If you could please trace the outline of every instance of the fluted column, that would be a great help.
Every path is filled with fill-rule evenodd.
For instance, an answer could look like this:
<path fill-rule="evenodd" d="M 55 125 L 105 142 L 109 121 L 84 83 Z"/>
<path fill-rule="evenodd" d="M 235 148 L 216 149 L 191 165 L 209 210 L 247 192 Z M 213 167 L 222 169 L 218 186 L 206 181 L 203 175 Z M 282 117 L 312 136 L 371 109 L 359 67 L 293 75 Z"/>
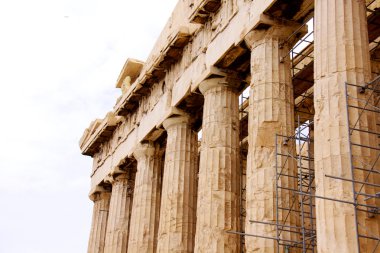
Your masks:
<path fill-rule="evenodd" d="M 206 80 L 200 84 L 200 89 L 205 99 L 203 112 L 202 135 L 199 174 L 198 193 L 197 214 L 195 248 L 195 252 L 213 252 L 217 253 L 230 252 L 239 252 L 239 236 L 225 232 L 230 230 L 237 231 L 239 227 L 239 149 L 239 129 L 238 106 L 238 93 L 231 85 L 235 84 L 227 79 L 217 78 Z"/>
<path fill-rule="evenodd" d="M 105 245 L 105 252 L 110 253 L 124 253 L 127 251 L 129 228 L 130 219 L 132 203 L 134 182 L 132 176 L 126 173 L 116 176 L 112 184 L 112 193 L 110 203 L 109 215 L 108 220 L 107 231 Z"/>
<path fill-rule="evenodd" d="M 352 179 L 350 149 L 347 114 L 354 125 L 360 110 L 346 109 L 345 82 L 358 85 L 363 85 L 371 79 L 371 74 L 365 0 L 337 0 L 333 1 L 321 0 L 315 0 L 315 56 L 314 69 L 315 81 L 314 90 L 315 112 L 315 159 L 316 195 L 352 202 L 354 198 L 351 182 L 325 177 L 330 175 L 347 179 Z M 356 231 L 355 210 L 354 205 L 320 199 L 316 199 L 317 231 L 318 252 L 323 253 L 331 252 L 350 253 L 359 252 L 358 232 Z M 358 212 L 359 234 L 379 235 L 377 228 L 379 224 L 378 216 L 370 218 L 363 212 Z M 352 150 L 352 159 L 354 166 L 369 169 L 371 168 L 365 164 L 371 160 L 371 152 L 356 145 Z M 351 140 L 360 145 L 376 146 L 376 138 L 363 133 L 356 132 L 351 135 Z M 353 87 L 348 87 L 350 105 L 360 104 L 356 97 L 365 102 L 368 93 L 360 95 L 360 89 Z M 371 113 L 364 112 L 355 128 L 374 130 L 371 126 Z M 360 238 L 361 252 L 373 252 L 377 241 Z M 364 171 L 355 170 L 355 179 L 361 181 L 367 180 Z M 361 191 L 369 193 L 369 189 L 366 185 Z M 362 186 L 357 184 L 356 191 Z M 359 164 L 358 161 L 365 161 Z M 364 195 L 358 198 L 363 199 Z"/>
<path fill-rule="evenodd" d="M 94 202 L 91 231 L 90 235 L 88 247 L 88 253 L 102 253 L 106 251 L 104 251 L 105 241 L 107 222 L 109 209 L 110 198 L 111 194 L 107 191 L 102 192 L 98 192 L 93 194 L 91 198 Z"/>
<path fill-rule="evenodd" d="M 371 65 L 372 79 L 379 78 L 380 74 L 380 60 L 376 60 L 371 60 Z M 374 105 L 378 107 L 380 106 L 380 95 L 378 92 L 374 92 Z M 376 130 L 379 134 L 380 132 L 380 113 L 376 113 L 375 117 L 376 123 Z M 380 138 L 378 138 L 378 146 L 380 146 Z M 380 90 L 380 85 L 378 85 L 376 89 L 379 90 Z M 379 58 L 380 59 L 380 52 L 377 53 Z"/>
<path fill-rule="evenodd" d="M 295 28 L 283 26 L 275 26 L 266 30 L 252 31 L 248 40 L 251 44 L 251 70 L 252 76 L 249 103 L 249 114 L 248 137 L 249 147 L 248 151 L 246 196 L 247 216 L 245 230 L 247 234 L 277 238 L 276 227 L 272 225 L 261 224 L 249 221 L 276 223 L 276 138 L 276 134 L 287 136 L 293 136 L 295 131 L 294 122 L 294 103 L 289 54 L 290 42 L 282 44 Z M 297 171 L 294 160 L 285 156 L 290 154 L 295 155 L 295 144 L 285 145 L 281 142 L 285 139 L 280 136 L 277 140 L 277 152 L 284 155 L 277 157 L 278 170 L 283 176 L 279 177 L 278 184 L 284 189 L 278 189 L 279 196 L 278 222 L 282 224 L 296 226 L 298 222 L 298 215 L 295 211 L 290 212 L 286 209 L 296 210 L 298 203 L 298 197 L 284 188 L 297 189 L 297 183 L 296 179 Z M 255 237 L 246 237 L 246 252 L 272 253 L 277 252 L 277 240 Z M 295 233 L 284 231 L 280 235 L 281 239 L 297 241 L 300 237 Z M 293 243 L 287 241 L 280 242 L 288 245 Z M 292 248 L 290 252 L 297 252 L 297 248 Z"/>
<path fill-rule="evenodd" d="M 156 252 L 158 226 L 160 209 L 161 179 L 162 172 L 161 163 L 161 154 L 158 147 L 151 143 L 138 144 L 139 145 L 133 154 L 137 161 L 137 170 L 136 174 L 132 210 L 128 246 L 128 253 L 152 253 Z"/>
<path fill-rule="evenodd" d="M 160 219 L 159 227 L 157 252 L 176 253 L 188 253 L 193 252 L 194 244 L 196 213 L 196 199 L 197 147 L 197 134 L 190 128 L 188 116 L 179 116 L 181 117 L 170 118 L 164 121 L 163 125 L 167 132 L 167 140 L 162 191 L 162 197 Z"/>

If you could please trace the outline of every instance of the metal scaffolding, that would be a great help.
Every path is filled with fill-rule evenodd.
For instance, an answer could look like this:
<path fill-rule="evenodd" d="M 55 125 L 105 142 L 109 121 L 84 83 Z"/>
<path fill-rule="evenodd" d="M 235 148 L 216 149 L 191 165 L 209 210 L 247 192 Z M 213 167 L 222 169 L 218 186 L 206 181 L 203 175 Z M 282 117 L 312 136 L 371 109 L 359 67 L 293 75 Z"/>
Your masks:
<path fill-rule="evenodd" d="M 291 67 L 292 77 L 295 78 L 296 74 L 301 71 L 310 64 L 314 61 L 314 36 L 313 23 L 313 19 L 311 19 L 301 25 L 299 29 L 303 28 L 308 25 L 312 27 L 308 27 L 309 31 L 304 37 L 300 38 L 298 42 L 293 46 L 289 52 L 291 63 Z M 288 41 L 291 37 L 286 40 Z"/>
<path fill-rule="evenodd" d="M 241 130 L 240 135 L 241 142 L 240 140 L 240 199 L 239 203 L 240 221 L 240 230 L 242 234 L 240 234 L 240 252 L 243 253 L 245 252 L 245 239 L 244 232 L 246 216 L 246 172 L 247 164 L 248 142 L 248 137 Z M 249 95 L 249 86 L 245 89 L 244 89 L 239 97 L 239 116 L 241 124 L 247 124 L 245 127 L 246 129 L 248 124 L 248 117 Z"/>
<path fill-rule="evenodd" d="M 290 252 L 294 248 L 302 249 L 302 252 L 316 252 L 315 208 L 315 200 L 313 197 L 315 192 L 314 175 L 314 161 L 313 156 L 314 152 L 313 133 L 313 121 L 301 123 L 298 116 L 298 126 L 295 134 L 291 136 L 276 135 L 276 220 L 275 224 L 267 224 L 276 226 L 277 236 L 277 249 L 279 253 L 282 248 Z M 297 175 L 295 176 L 288 173 L 284 173 L 284 168 L 296 162 L 297 170 Z M 297 180 L 297 184 L 294 184 L 294 188 L 287 186 L 282 186 L 281 182 L 284 177 L 289 177 L 284 181 Z M 292 195 L 291 202 L 283 201 L 281 196 L 283 191 L 287 191 Z M 293 225 L 288 225 L 288 217 L 294 216 L 299 218 L 299 224 Z M 281 236 L 285 233 L 292 233 L 297 235 L 295 240 L 289 239 L 285 239 Z M 291 150 L 288 152 L 283 152 L 282 145 L 288 146 L 287 150 Z M 279 215 L 280 211 L 285 218 L 280 219 Z M 296 153 L 291 152 L 292 150 L 296 150 Z"/>
<path fill-rule="evenodd" d="M 309 121 L 303 124 L 299 122 L 296 133 L 292 136 L 276 135 L 276 196 L 275 203 L 276 215 L 275 222 L 257 221 L 251 220 L 248 222 L 262 224 L 266 226 L 271 226 L 276 228 L 276 237 L 272 237 L 264 235 L 258 235 L 248 234 L 243 231 L 229 231 L 229 233 L 238 234 L 242 236 L 250 236 L 273 240 L 277 241 L 277 248 L 278 252 L 291 252 L 292 248 L 302 249 L 302 252 L 307 252 L 316 253 L 316 247 L 315 212 L 315 202 L 313 197 L 315 192 L 314 177 L 313 144 L 313 122 Z M 289 163 L 296 164 L 297 170 L 297 175 L 292 175 L 284 172 L 284 168 L 288 166 Z M 294 187 L 285 187 L 280 182 L 285 177 L 295 181 Z M 292 215 L 299 217 L 299 224 L 293 225 L 289 225 L 289 220 Z M 292 196 L 290 202 L 284 201 L 282 199 L 283 192 L 287 192 Z M 283 235 L 286 233 L 291 233 L 296 235 L 297 240 L 292 240 Z M 281 152 L 281 145 L 287 146 L 287 150 L 292 150 L 297 152 Z M 281 211 L 283 219 L 278 218 Z M 241 189 L 245 189 L 245 184 Z M 245 252 L 243 247 L 241 252 Z M 284 251 L 279 250 L 284 249 Z"/>
<path fill-rule="evenodd" d="M 245 232 L 244 227 L 245 227 L 246 213 L 246 175 L 247 153 L 248 153 L 246 139 L 244 139 L 241 143 L 241 148 L 240 152 L 241 154 L 240 175 L 240 224 L 241 230 L 243 233 Z M 244 235 L 240 235 L 240 252 L 243 253 L 245 252 L 245 237 Z"/>
<path fill-rule="evenodd" d="M 303 252 L 316 252 L 315 219 L 315 202 L 313 197 L 315 189 L 314 184 L 313 145 L 312 134 L 313 122 L 305 119 L 305 115 L 309 119 L 313 112 L 303 110 L 302 117 L 298 116 L 298 125 L 297 130 L 294 135 L 290 136 L 276 135 L 276 203 L 275 209 L 277 210 L 276 218 L 276 222 L 254 221 L 250 220 L 249 222 L 262 224 L 276 227 L 276 237 L 270 237 L 263 235 L 254 235 L 245 233 L 244 228 L 246 216 L 245 202 L 246 188 L 246 165 L 242 158 L 240 181 L 240 223 L 241 227 L 240 231 L 228 231 L 228 233 L 240 234 L 241 252 L 245 252 L 245 236 L 250 236 L 271 239 L 277 241 L 278 252 L 282 248 L 289 253 L 291 248 L 303 249 Z M 313 37 L 313 31 L 311 31 L 296 44 L 289 53 L 292 63 L 292 76 L 306 65 L 305 60 L 308 64 L 313 60 L 312 55 L 308 50 L 312 49 Z M 248 100 L 249 94 L 244 91 L 239 98 L 240 112 L 240 116 L 241 120 L 247 118 Z M 294 176 L 283 173 L 283 168 L 290 162 L 297 167 L 297 172 Z M 279 182 L 283 177 L 288 177 L 296 182 L 292 188 L 284 188 Z M 246 158 L 248 145 L 247 141 L 247 137 L 241 136 L 241 156 Z M 288 219 L 291 215 L 296 215 L 301 222 L 295 226 L 287 225 Z M 292 201 L 288 203 L 281 201 L 281 192 L 287 191 L 292 197 Z M 297 102 L 297 105 L 304 104 L 306 100 L 313 96 L 305 92 L 301 101 Z M 296 234 L 297 240 L 292 240 L 286 239 L 285 233 L 291 233 Z M 277 145 L 282 145 L 287 146 L 287 150 L 292 150 L 295 152 L 281 153 L 281 149 Z M 283 220 L 279 220 L 279 209 L 286 218 Z M 305 23 L 298 29 L 301 29 L 307 24 Z M 301 66 L 300 69 L 296 70 L 297 66 Z M 284 161 L 282 165 L 278 160 Z M 307 55 L 302 55 L 307 51 Z M 278 159 L 281 157 L 286 159 Z"/>
<path fill-rule="evenodd" d="M 380 212 L 380 172 L 379 168 L 380 148 L 379 149 L 380 141 L 380 110 L 379 106 L 380 96 L 380 76 L 379 76 L 371 82 L 364 85 L 346 83 L 346 96 L 348 128 L 350 147 L 351 169 L 351 177 L 347 178 L 328 175 L 324 175 L 327 177 L 352 183 L 353 197 L 351 204 L 355 207 L 355 214 L 358 248 L 359 253 L 363 245 L 368 246 L 373 245 L 373 250 L 367 252 L 380 252 L 380 234 L 371 230 L 369 226 L 371 222 L 376 222 L 375 218 Z"/>
<path fill-rule="evenodd" d="M 314 151 L 313 136 L 313 121 L 301 123 L 298 116 L 298 125 L 295 135 L 289 136 L 276 134 L 276 178 L 275 182 L 276 186 L 276 218 L 274 223 L 261 221 L 249 221 L 252 223 L 257 223 L 276 227 L 276 237 L 269 237 L 262 235 L 248 235 L 277 241 L 277 252 L 292 252 L 292 249 L 301 249 L 305 253 L 309 252 L 313 253 L 316 252 L 315 206 L 315 198 L 313 197 L 315 192 L 314 175 L 314 162 L 313 155 Z M 285 171 L 287 167 L 291 166 L 296 163 L 297 170 L 297 174 L 293 175 Z M 287 181 L 297 181 L 293 188 L 289 185 L 283 186 L 281 182 L 285 177 Z M 299 222 L 295 225 L 290 225 L 289 220 L 291 216 L 298 217 Z M 282 196 L 285 191 L 292 196 L 290 201 L 283 200 Z M 296 235 L 294 236 L 283 236 L 287 233 Z M 281 146 L 287 146 L 286 149 L 282 149 Z"/>

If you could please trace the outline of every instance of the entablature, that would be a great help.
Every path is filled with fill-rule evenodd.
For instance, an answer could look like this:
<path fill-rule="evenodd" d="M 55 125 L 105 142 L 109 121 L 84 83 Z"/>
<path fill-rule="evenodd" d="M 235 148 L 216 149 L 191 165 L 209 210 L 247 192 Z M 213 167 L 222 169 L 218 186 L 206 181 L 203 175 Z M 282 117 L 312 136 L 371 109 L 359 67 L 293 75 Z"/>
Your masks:
<path fill-rule="evenodd" d="M 193 11 L 191 13 L 189 17 L 189 21 L 193 23 L 204 24 L 205 24 L 208 18 L 211 14 L 216 12 L 220 7 L 223 1 L 219 0 L 192 0 L 190 4 L 190 8 L 191 7 Z"/>
<path fill-rule="evenodd" d="M 141 97 L 148 94 L 151 86 L 156 83 L 164 77 L 168 68 L 182 57 L 183 48 L 187 45 L 191 37 L 192 32 L 189 27 L 184 26 L 180 26 L 169 35 L 167 39 L 167 44 L 161 50 L 159 55 L 148 62 L 144 67 L 139 77 L 135 79 L 133 84 L 120 98 L 114 108 L 115 110 L 115 114 L 121 116 L 125 116 L 129 113 L 135 110 Z"/>
<path fill-rule="evenodd" d="M 120 122 L 120 117 L 115 116 L 113 112 L 109 112 L 103 120 L 97 119 L 91 123 L 90 127 L 86 129 L 80 141 L 80 148 L 83 155 L 93 156 L 94 154 L 98 152 L 101 145 L 103 143 L 110 139 L 119 122 Z"/>

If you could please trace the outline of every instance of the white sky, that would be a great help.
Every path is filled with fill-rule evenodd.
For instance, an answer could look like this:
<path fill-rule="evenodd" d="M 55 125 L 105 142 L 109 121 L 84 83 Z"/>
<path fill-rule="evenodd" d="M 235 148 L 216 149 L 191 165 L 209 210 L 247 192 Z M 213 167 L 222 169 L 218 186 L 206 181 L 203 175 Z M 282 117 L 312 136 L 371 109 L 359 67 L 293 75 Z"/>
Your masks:
<path fill-rule="evenodd" d="M 103 116 L 111 109 L 120 93 L 114 86 L 119 73 L 127 57 L 145 60 L 175 5 L 178 0 L 33 0 L 0 0 L 0 144 L 0 253 L 35 253 L 86 252 L 92 212 L 92 203 L 87 196 L 90 186 L 91 159 L 80 155 L 78 142 L 84 130 L 94 118 Z"/>

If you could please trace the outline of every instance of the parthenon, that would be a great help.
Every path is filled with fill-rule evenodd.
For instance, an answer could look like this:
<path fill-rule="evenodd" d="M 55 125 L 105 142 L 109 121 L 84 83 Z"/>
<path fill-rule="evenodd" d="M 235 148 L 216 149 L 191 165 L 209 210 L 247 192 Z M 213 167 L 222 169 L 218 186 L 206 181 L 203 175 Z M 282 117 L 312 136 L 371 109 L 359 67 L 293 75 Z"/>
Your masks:
<path fill-rule="evenodd" d="M 80 141 L 81 153 L 93 157 L 90 198 L 94 203 L 88 253 L 161 253 L 166 252 L 189 253 L 257 252 L 264 253 L 380 253 L 380 0 L 179 0 L 147 60 L 127 59 L 115 84 L 122 94 L 104 118 L 94 120 L 85 131 Z"/>

